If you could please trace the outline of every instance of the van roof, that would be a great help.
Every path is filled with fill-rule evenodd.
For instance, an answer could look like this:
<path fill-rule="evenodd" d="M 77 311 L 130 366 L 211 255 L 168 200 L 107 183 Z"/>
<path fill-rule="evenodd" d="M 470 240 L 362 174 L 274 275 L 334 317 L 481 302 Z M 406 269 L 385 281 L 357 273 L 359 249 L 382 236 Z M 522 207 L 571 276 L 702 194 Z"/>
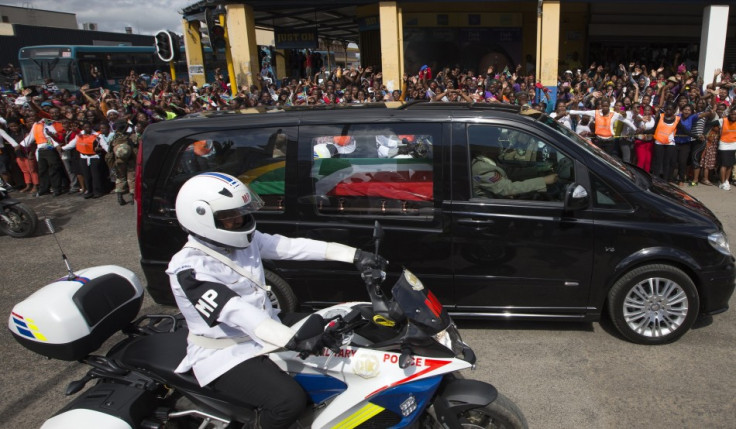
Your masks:
<path fill-rule="evenodd" d="M 528 116 L 534 117 L 541 113 L 536 110 L 513 105 L 497 103 L 467 103 L 390 102 L 342 105 L 328 105 L 277 107 L 259 107 L 236 110 L 199 112 L 175 119 L 155 123 L 146 128 L 144 140 L 155 139 L 157 144 L 173 142 L 185 136 L 217 129 L 232 129 L 240 127 L 263 126 L 294 126 L 304 124 L 324 123 L 326 111 L 329 116 L 330 123 L 380 122 L 411 121 L 445 122 L 449 117 L 462 118 L 475 117 L 517 119 Z"/>
<path fill-rule="evenodd" d="M 410 102 L 385 102 L 354 104 L 325 104 L 290 106 L 277 107 L 273 106 L 261 106 L 236 110 L 218 111 L 205 111 L 190 115 L 187 117 L 197 117 L 201 116 L 208 117 L 236 114 L 271 113 L 301 111 L 319 111 L 328 110 L 345 111 L 367 109 L 426 110 L 477 110 L 500 111 L 517 113 L 522 110 L 521 106 L 503 103 L 483 103 L 449 102 L 435 103 L 423 101 L 414 101 Z"/>

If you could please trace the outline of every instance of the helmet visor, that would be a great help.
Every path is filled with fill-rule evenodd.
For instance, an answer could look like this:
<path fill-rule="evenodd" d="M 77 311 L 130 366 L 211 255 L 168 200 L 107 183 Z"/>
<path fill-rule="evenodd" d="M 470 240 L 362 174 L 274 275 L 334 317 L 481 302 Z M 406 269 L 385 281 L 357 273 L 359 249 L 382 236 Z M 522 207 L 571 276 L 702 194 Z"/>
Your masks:
<path fill-rule="evenodd" d="M 235 208 L 219 210 L 213 213 L 216 228 L 231 231 L 250 231 L 255 229 L 255 220 L 251 213 L 258 211 L 265 205 L 263 201 L 255 192 L 251 192 L 244 195 L 248 198 L 248 202 L 242 206 Z"/>
<path fill-rule="evenodd" d="M 251 212 L 244 207 L 239 207 L 241 208 L 222 210 L 214 213 L 215 224 L 216 228 L 231 231 L 249 231 L 255 227 L 255 219 L 252 215 Z"/>

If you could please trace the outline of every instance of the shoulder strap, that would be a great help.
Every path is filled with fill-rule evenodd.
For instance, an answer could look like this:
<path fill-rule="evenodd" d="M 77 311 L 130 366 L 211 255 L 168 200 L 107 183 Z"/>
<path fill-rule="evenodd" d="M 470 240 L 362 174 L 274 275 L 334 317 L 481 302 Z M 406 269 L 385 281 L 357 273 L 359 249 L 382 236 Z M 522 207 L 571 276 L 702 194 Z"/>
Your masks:
<path fill-rule="evenodd" d="M 270 292 L 271 288 L 270 286 L 263 284 L 249 273 L 242 267 L 238 265 L 232 260 L 226 256 L 212 249 L 197 242 L 190 241 L 185 244 L 185 247 L 192 248 L 200 251 L 216 259 L 229 267 L 234 271 L 252 282 L 258 287 L 267 292 Z"/>

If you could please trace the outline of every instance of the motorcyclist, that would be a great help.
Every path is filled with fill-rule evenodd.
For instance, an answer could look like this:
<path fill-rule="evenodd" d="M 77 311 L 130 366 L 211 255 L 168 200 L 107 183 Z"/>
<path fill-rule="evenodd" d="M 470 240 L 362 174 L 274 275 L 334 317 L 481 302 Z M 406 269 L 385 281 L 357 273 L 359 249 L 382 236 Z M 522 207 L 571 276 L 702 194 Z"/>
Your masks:
<path fill-rule="evenodd" d="M 319 260 L 354 262 L 360 271 L 386 262 L 381 258 L 345 245 L 301 238 L 293 239 L 278 235 L 266 234 L 256 230 L 256 223 L 252 213 L 264 206 L 260 197 L 239 180 L 228 174 L 209 172 L 192 177 L 181 187 L 176 200 L 176 215 L 180 224 L 189 234 L 187 243 L 172 259 L 167 270 L 176 302 L 186 320 L 189 331 L 187 354 L 176 370 L 179 374 L 192 370 L 200 385 L 206 385 L 261 410 L 260 425 L 264 428 L 287 428 L 294 422 L 306 407 L 307 399 L 303 388 L 263 354 L 282 347 L 302 352 L 320 352 L 323 346 L 317 340 L 295 341 L 295 331 L 280 322 L 268 296 L 262 259 Z"/>

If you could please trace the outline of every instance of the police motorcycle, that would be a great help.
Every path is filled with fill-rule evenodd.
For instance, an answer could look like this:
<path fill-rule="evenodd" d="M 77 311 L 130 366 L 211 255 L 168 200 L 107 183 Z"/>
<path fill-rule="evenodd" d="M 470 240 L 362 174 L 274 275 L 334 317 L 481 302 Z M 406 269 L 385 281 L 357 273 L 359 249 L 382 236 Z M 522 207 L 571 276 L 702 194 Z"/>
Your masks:
<path fill-rule="evenodd" d="M 405 269 L 387 297 L 380 287 L 385 278 L 385 266 L 360 273 L 372 301 L 344 303 L 320 310 L 293 325 L 297 332 L 295 340 L 318 338 L 312 353 L 278 349 L 268 356 L 302 386 L 312 401 L 297 423 L 298 427 L 331 428 L 527 428 L 526 419 L 516 405 L 489 384 L 464 378 L 457 372 L 474 366 L 476 358 L 471 348 L 463 342 L 455 325 L 432 292 L 413 274 Z M 187 332 L 181 315 L 146 315 L 133 320 L 141 307 L 143 287 L 134 273 L 118 266 L 101 266 L 73 272 L 67 263 L 69 275 L 39 290 L 13 308 L 8 325 L 15 339 L 30 350 L 50 358 L 79 361 L 92 367 L 82 379 L 70 383 L 65 394 L 74 395 L 92 381 L 96 382 L 43 424 L 42 429 L 71 428 L 106 428 L 113 429 L 191 427 L 219 429 L 257 427 L 258 411 L 224 394 L 199 385 L 191 373 L 176 374 L 174 370 L 186 354 Z M 103 355 L 91 354 L 118 330 L 126 336 Z M 376 261 L 383 231 L 376 221 L 374 240 Z"/>
<path fill-rule="evenodd" d="M 9 186 L 0 178 L 0 232 L 9 236 L 17 238 L 23 238 L 28 237 L 34 234 L 36 230 L 38 222 L 37 214 L 29 207 L 8 195 Z"/>

